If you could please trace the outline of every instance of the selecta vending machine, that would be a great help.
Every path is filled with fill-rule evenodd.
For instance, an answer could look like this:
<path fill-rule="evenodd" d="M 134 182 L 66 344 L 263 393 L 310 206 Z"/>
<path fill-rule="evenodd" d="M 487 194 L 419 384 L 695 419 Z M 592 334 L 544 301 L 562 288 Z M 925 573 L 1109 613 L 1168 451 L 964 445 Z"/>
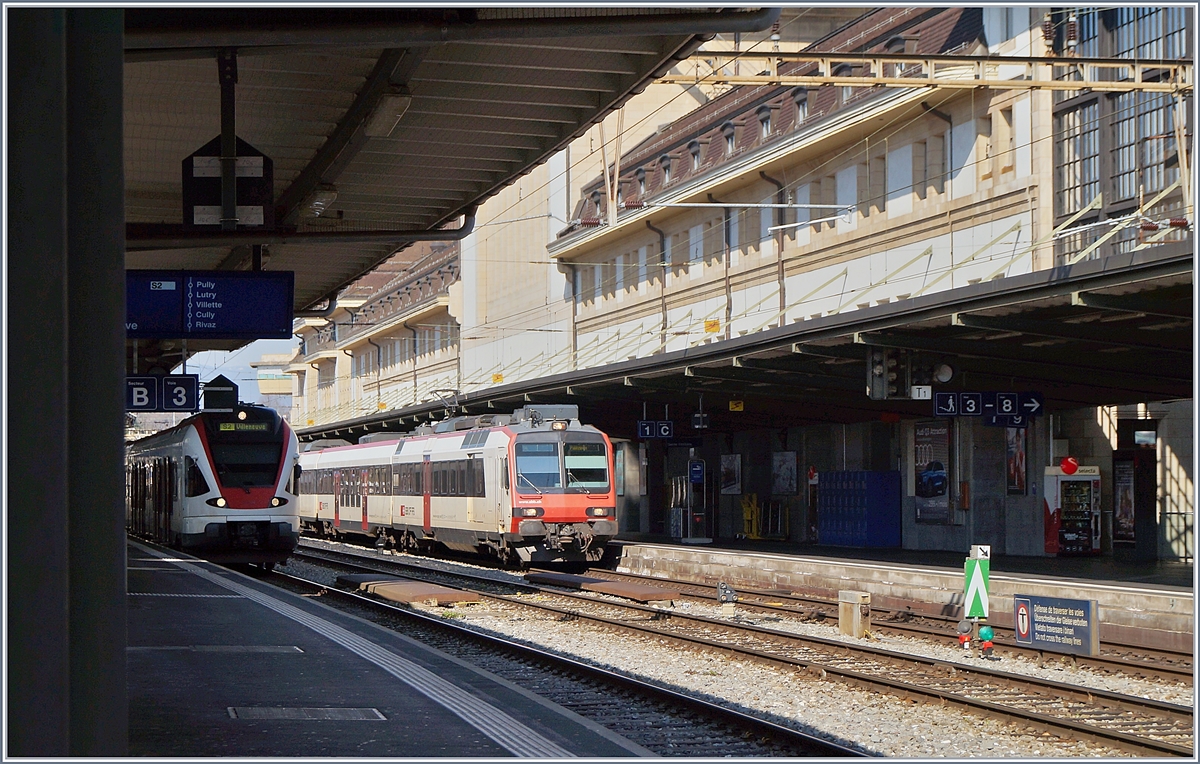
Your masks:
<path fill-rule="evenodd" d="M 1045 468 L 1044 515 L 1045 553 L 1061 555 L 1099 555 L 1101 539 L 1100 469 L 1094 466 L 1080 466 L 1072 459 L 1064 459 L 1062 466 Z"/>

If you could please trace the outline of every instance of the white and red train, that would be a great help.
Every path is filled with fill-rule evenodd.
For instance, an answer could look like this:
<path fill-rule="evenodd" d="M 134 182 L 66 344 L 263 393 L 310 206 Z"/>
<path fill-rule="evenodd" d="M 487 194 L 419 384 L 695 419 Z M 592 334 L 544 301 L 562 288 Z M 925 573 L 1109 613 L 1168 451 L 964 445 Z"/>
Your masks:
<path fill-rule="evenodd" d="M 495 557 L 505 564 L 597 562 L 604 554 L 606 543 L 617 534 L 612 444 L 604 433 L 578 421 L 578 408 L 572 405 L 546 405 L 519 409 L 511 415 L 459 416 L 386 441 L 376 434 L 371 442 L 311 450 L 300 455 L 299 512 L 303 527 L 320 535 L 358 534 L 408 551 L 429 552 L 438 546 Z"/>
<path fill-rule="evenodd" d="M 295 484 L 299 476 L 298 440 L 288 423 L 270 408 L 239 403 L 230 413 L 207 411 L 188 418 L 176 426 L 131 443 L 126 450 L 126 494 L 127 530 L 134 534 L 213 561 L 257 564 L 267 569 L 286 560 L 298 541 L 300 530 Z"/>

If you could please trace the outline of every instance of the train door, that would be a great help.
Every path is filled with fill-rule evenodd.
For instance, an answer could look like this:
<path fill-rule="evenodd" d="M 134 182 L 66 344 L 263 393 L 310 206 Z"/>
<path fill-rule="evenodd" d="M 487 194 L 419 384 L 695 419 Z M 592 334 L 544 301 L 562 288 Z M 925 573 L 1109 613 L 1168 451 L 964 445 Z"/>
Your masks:
<path fill-rule="evenodd" d="M 368 504 L 369 490 L 368 468 L 361 469 L 360 482 L 360 500 L 362 512 L 361 521 L 361 526 L 364 531 L 369 530 Z"/>
<path fill-rule="evenodd" d="M 490 507 L 495 506 L 495 521 L 500 532 L 507 532 L 509 521 L 511 517 L 511 500 L 509 492 L 509 481 L 507 469 L 508 462 L 505 457 L 489 459 L 491 469 L 487 477 L 487 486 L 486 491 Z"/>
<path fill-rule="evenodd" d="M 422 470 L 423 510 L 423 527 L 426 533 L 431 532 L 431 501 L 432 477 L 432 466 L 429 453 L 423 455 Z"/>
<path fill-rule="evenodd" d="M 332 495 L 333 505 L 333 513 L 334 517 L 333 524 L 335 528 L 340 527 L 340 508 L 342 496 L 341 495 L 341 474 L 340 470 L 334 470 L 333 475 L 333 491 Z"/>

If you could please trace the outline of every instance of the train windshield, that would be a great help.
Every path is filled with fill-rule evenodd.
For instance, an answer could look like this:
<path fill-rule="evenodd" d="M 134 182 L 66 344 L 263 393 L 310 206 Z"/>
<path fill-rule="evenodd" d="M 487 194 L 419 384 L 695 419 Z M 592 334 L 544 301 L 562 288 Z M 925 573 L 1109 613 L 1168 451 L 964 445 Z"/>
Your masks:
<path fill-rule="evenodd" d="M 546 489 L 556 489 L 562 487 L 559 454 L 559 444 L 555 442 L 542 442 L 524 443 L 518 442 L 515 446 L 517 481 L 518 491 L 532 489 L 540 493 Z"/>
<path fill-rule="evenodd" d="M 515 445 L 516 489 L 522 493 L 604 492 L 609 490 L 610 484 L 607 447 L 603 441 L 586 439 L 568 434 L 564 440 L 556 437 L 552 440 L 543 435 L 536 440 L 519 440 Z"/>
<path fill-rule="evenodd" d="M 568 489 L 607 490 L 609 484 L 607 455 L 604 443 L 600 442 L 593 443 L 567 442 L 564 446 L 564 462 Z"/>
<path fill-rule="evenodd" d="M 274 412 L 247 409 L 247 418 L 243 420 L 209 418 L 206 422 L 208 439 L 218 480 L 225 487 L 244 488 L 274 485 L 279 473 L 283 447 L 283 438 Z"/>
<path fill-rule="evenodd" d="M 220 482 L 227 487 L 256 487 L 273 485 L 279 473 L 279 461 L 282 443 L 215 443 L 212 448 L 214 465 Z"/>

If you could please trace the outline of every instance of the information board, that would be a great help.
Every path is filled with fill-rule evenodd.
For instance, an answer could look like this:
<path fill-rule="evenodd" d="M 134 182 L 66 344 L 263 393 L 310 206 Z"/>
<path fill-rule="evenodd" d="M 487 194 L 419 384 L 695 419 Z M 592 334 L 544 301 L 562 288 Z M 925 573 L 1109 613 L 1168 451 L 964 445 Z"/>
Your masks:
<path fill-rule="evenodd" d="M 199 375 L 181 374 L 179 375 L 130 375 L 126 377 L 126 410 L 133 412 L 190 412 L 198 409 Z"/>
<path fill-rule="evenodd" d="M 1081 600 L 1023 595 L 1015 595 L 1013 612 L 1015 639 L 1018 644 L 1036 649 L 1069 654 L 1094 655 L 1099 653 L 1099 622 L 1097 601 L 1091 600 Z"/>
<path fill-rule="evenodd" d="M 126 336 L 131 339 L 289 339 L 292 335 L 294 276 L 292 272 L 186 271 L 161 271 L 131 270 L 126 272 L 127 309 L 126 314 Z"/>

